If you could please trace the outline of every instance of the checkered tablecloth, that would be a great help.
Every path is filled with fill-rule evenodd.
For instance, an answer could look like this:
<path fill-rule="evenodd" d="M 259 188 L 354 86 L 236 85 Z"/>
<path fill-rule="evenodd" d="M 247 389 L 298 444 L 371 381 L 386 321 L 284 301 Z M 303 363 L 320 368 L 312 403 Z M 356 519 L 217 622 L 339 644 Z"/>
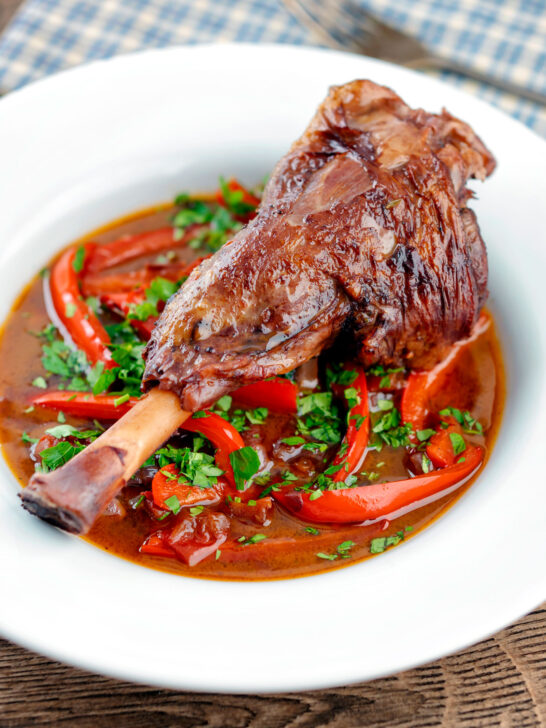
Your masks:
<path fill-rule="evenodd" d="M 0 91 L 9 91 L 43 76 L 88 60 L 106 57 L 138 49 L 180 44 L 222 41 L 270 42 L 319 45 L 318 40 L 286 10 L 281 0 L 27 0 L 0 39 Z M 546 0 L 385 0 L 354 0 L 387 22 L 418 37 L 433 50 L 501 77 L 546 93 Z M 504 109 L 546 137 L 546 109 L 453 74 L 443 73 L 446 79 L 479 95 Z M 340 0 L 323 0 L 332 4 Z"/>

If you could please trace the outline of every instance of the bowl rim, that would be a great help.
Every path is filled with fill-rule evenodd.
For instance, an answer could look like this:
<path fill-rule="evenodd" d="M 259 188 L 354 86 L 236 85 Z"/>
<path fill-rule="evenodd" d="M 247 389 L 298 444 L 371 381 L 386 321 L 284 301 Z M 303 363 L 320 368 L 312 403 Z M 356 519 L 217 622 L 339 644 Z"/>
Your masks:
<path fill-rule="evenodd" d="M 452 624 L 440 643 L 433 641 L 410 658 L 383 660 L 376 670 L 368 668 L 359 673 L 358 661 L 350 650 L 338 651 L 336 663 L 323 670 L 315 668 L 297 677 L 287 666 L 284 672 L 247 671 L 244 677 L 235 673 L 205 677 L 201 667 L 194 673 L 169 675 L 165 670 L 150 671 L 137 662 L 142 657 L 127 644 L 122 659 L 105 659 L 103 655 L 78 653 L 73 627 L 67 625 L 64 645 L 54 641 L 63 628 L 57 624 L 51 632 L 26 629 L 24 620 L 12 622 L 0 604 L 0 631 L 9 639 L 62 661 L 119 678 L 167 687 L 219 692 L 242 693 L 249 691 L 272 692 L 319 688 L 371 679 L 416 666 L 463 648 L 495 632 L 541 602 L 546 596 L 546 575 L 540 572 L 532 583 L 528 580 L 519 592 L 510 594 L 505 604 L 496 605 L 494 618 L 480 611 L 471 625 Z M 207 56 L 221 57 L 226 67 L 252 58 L 258 65 L 278 59 L 283 64 L 306 62 L 321 68 L 328 64 L 355 67 L 355 72 L 366 67 L 380 76 L 386 74 L 444 94 L 450 104 L 467 106 L 476 117 L 483 114 L 488 124 L 496 123 L 518 137 L 536 145 L 536 158 L 543 154 L 546 161 L 546 143 L 532 131 L 482 101 L 432 79 L 425 79 L 414 72 L 381 62 L 335 51 L 274 44 L 205 44 L 185 47 L 141 51 L 76 67 L 36 82 L 11 93 L 0 102 L 5 118 L 11 115 L 14 120 L 50 94 L 57 99 L 74 90 L 74 84 L 106 79 L 111 84 L 113 75 L 144 70 L 148 66 L 166 67 L 174 60 L 198 56 L 203 63 Z M 262 604 L 278 599 L 278 584 L 302 604 L 309 605 L 307 591 L 315 591 L 325 599 L 328 592 L 344 591 L 349 574 L 360 575 L 377 585 L 385 584 L 385 570 L 398 575 L 423 551 L 414 538 L 381 557 L 343 569 L 295 580 L 247 583 L 185 580 L 203 601 L 218 592 L 218 584 L 222 584 L 222 591 L 241 605 L 253 591 L 260 590 Z M 185 592 L 177 587 L 180 577 L 158 572 L 149 572 L 127 562 L 121 562 L 131 588 L 139 581 L 157 590 Z M 118 600 L 123 596 L 114 583 L 118 569 L 107 556 L 91 546 L 78 542 L 81 547 L 76 550 L 91 570 L 96 568 L 109 576 L 108 589 Z M 60 557 L 66 543 L 64 536 L 47 534 L 42 524 L 32 524 L 25 532 L 31 531 L 39 544 L 46 543 L 52 554 Z M 459 516 L 451 509 L 440 521 L 453 536 Z M 488 468 L 497 467 L 496 449 L 509 443 L 503 426 Z M 13 491 L 5 493 L 0 489 L 0 514 L 9 512 Z M 539 423 L 526 452 L 543 437 L 544 424 Z M 305 624 L 304 639 L 314 657 L 313 632 Z M 446 537 L 438 536 L 437 522 L 426 530 L 440 544 L 446 545 Z M 0 558 L 0 573 L 13 575 L 6 558 Z M 511 301 L 494 300 L 498 310 L 506 312 Z M 535 352 L 544 356 L 544 331 L 538 341 Z M 501 336 L 514 337 L 514 322 L 509 331 L 501 330 Z M 8 254 L 0 253 L 0 265 L 9 263 Z M 540 401 L 544 401 L 544 375 L 542 371 L 542 389 L 538 392 Z M 536 455 L 531 454 L 529 472 L 533 471 Z M 294 636 L 293 628 L 283 620 L 282 625 Z M 539 255 L 538 246 L 528 241 L 531 250 Z M 102 583 L 97 574 L 93 574 L 94 585 Z M 538 294 L 532 289 L 530 296 L 536 301 Z M 158 601 L 150 598 L 148 606 L 153 606 Z M 234 642 L 227 640 L 227 647 L 234 648 Z M 436 638 L 441 633 L 435 624 Z M 75 597 L 68 604 L 79 602 Z M 9 508 L 2 510 L 8 500 Z M 533 370 L 540 375 L 538 366 Z"/>

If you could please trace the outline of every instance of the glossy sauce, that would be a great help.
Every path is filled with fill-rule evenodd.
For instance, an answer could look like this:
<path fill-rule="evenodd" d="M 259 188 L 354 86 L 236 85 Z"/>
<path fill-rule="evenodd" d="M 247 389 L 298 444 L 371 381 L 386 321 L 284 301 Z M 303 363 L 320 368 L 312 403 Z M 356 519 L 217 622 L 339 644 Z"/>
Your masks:
<path fill-rule="evenodd" d="M 260 533 L 268 535 L 266 540 L 256 544 L 224 546 L 218 559 L 210 558 L 191 568 L 173 559 L 143 555 L 138 550 L 146 536 L 157 530 L 160 524 L 154 523 L 143 507 L 133 511 L 130 504 L 143 488 L 129 485 L 122 494 L 121 501 L 126 511 L 125 517 L 102 515 L 86 539 L 112 553 L 145 566 L 188 576 L 250 580 L 301 576 L 347 565 L 369 557 L 371 539 L 401 532 L 408 538 L 427 525 L 450 506 L 468 488 L 466 484 L 454 492 L 428 505 L 409 512 L 390 523 L 384 520 L 374 524 L 333 527 L 304 523 L 275 506 L 271 525 L 264 527 L 246 524 L 234 518 L 231 526 L 230 541 Z M 35 469 L 27 446 L 21 439 L 23 431 L 36 438 L 41 437 L 46 429 L 57 423 L 55 411 L 36 407 L 32 412 L 24 413 L 30 401 L 39 391 L 30 383 L 44 373 L 40 363 L 41 341 L 29 333 L 41 330 L 49 321 L 43 294 L 44 281 L 37 275 L 16 303 L 3 331 L 0 341 L 0 433 L 4 454 L 17 480 L 23 487 Z M 486 446 L 486 457 L 491 451 L 501 416 L 504 386 L 501 356 L 492 324 L 461 356 L 446 385 L 433 404 L 436 411 L 450 405 L 469 411 L 484 427 L 485 437 L 468 436 L 467 441 Z M 295 419 L 290 416 L 269 414 L 266 427 L 251 426 L 243 435 L 246 444 L 263 447 L 279 469 L 288 467 L 302 477 L 308 469 L 323 468 L 317 461 L 317 457 L 299 453 L 278 441 L 295 433 Z M 108 242 L 124 234 L 156 229 L 168 223 L 172 210 L 166 208 L 139 213 L 86 236 L 85 240 Z M 381 452 L 369 451 L 363 469 L 371 472 L 381 461 L 379 482 L 407 478 L 405 451 L 384 447 Z M 335 554 L 338 544 L 349 540 L 354 542 L 349 558 L 338 557 L 331 561 L 317 557 L 317 553 Z M 186 247 L 177 249 L 179 260 L 189 261 L 203 254 Z M 78 427 L 94 427 L 90 420 L 67 416 L 66 422 Z M 117 269 L 121 273 L 143 265 L 141 258 L 137 266 L 128 264 Z M 317 529 L 319 535 L 312 535 L 305 530 L 310 525 Z M 331 461 L 335 447 L 325 455 Z M 55 386 L 55 376 L 49 380 L 49 386 Z M 377 396 L 371 395 L 372 410 Z M 187 434 L 185 444 L 192 444 Z"/>

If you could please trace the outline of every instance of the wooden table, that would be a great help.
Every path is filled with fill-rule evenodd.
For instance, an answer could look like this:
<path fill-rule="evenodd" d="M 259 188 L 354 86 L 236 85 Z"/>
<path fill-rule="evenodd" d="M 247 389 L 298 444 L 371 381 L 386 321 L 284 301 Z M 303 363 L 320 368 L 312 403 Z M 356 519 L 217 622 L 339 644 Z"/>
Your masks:
<path fill-rule="evenodd" d="M 546 725 L 546 605 L 509 628 L 461 653 L 391 677 L 357 685 L 313 692 L 263 696 L 254 695 L 230 696 L 176 692 L 120 682 L 80 671 L 36 655 L 0 640 L 0 728 L 28 728 L 35 726 L 90 728 L 194 728 L 387 728 L 430 728 L 437 726 L 460 728 L 538 728 Z"/>
<path fill-rule="evenodd" d="M 250 695 L 232 696 L 187 693 L 156 689 L 113 680 L 81 671 L 36 655 L 0 639 L 0 728 L 28 728 L 35 726 L 90 728 L 194 728 L 356 728 L 431 728 L 435 726 L 475 728 L 532 728 L 546 726 L 546 604 L 507 629 L 469 649 L 425 666 L 390 677 L 362 684 L 313 692 L 265 696 Z M 22 0 L 0 0 L 0 31 L 8 21 Z"/>

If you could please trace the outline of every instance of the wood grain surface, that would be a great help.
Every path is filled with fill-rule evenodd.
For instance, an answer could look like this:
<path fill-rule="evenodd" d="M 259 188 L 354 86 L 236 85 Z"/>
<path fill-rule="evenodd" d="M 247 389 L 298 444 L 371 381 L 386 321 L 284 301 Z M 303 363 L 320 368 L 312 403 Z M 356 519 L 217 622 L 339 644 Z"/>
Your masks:
<path fill-rule="evenodd" d="M 313 692 L 265 696 L 252 695 L 236 696 L 184 693 L 121 682 L 84 672 L 37 655 L 0 639 L 0 728 L 29 728 L 38 726 L 89 728 L 430 728 L 538 728 L 546 725 L 546 604 L 512 626 L 473 647 L 425 666 L 390 677 L 362 684 Z M 0 31 L 11 17 L 22 0 L 0 0 Z"/>

